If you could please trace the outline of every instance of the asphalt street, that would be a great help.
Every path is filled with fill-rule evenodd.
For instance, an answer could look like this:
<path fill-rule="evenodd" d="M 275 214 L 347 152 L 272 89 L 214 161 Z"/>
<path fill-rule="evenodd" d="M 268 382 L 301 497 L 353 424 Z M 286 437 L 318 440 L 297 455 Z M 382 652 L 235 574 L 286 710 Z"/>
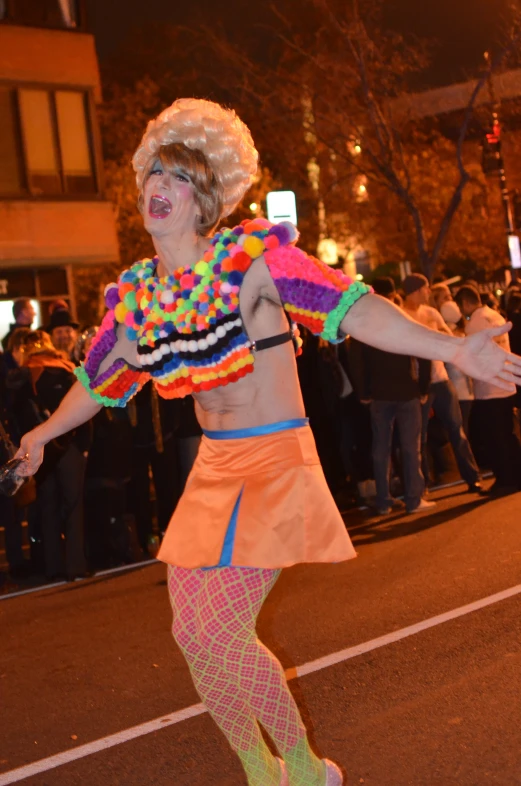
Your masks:
<path fill-rule="evenodd" d="M 399 514 L 380 521 L 355 512 L 347 520 L 359 557 L 352 562 L 327 566 L 299 566 L 285 571 L 266 603 L 259 622 L 259 635 L 282 661 L 318 752 L 339 762 L 347 772 L 347 783 L 375 786 L 468 786 L 521 784 L 521 525 L 521 494 L 493 501 L 476 501 L 476 497 L 454 489 L 435 493 L 438 503 L 434 513 L 405 517 Z M 245 786 L 239 763 L 206 713 L 182 721 L 172 713 L 200 703 L 183 660 L 170 635 L 170 611 L 163 565 L 155 564 L 115 576 L 97 578 L 0 601 L 0 786 L 15 782 L 35 786 Z M 476 610 L 462 610 L 424 630 L 404 629 L 517 586 L 509 598 L 493 599 Z M 154 731 L 138 728 L 133 739 L 125 733 L 118 743 L 94 752 L 80 747 L 159 719 Z M 295 668 L 347 649 L 336 665 L 319 661 L 307 675 L 295 677 Z M 57 754 L 72 754 L 72 759 L 51 768 Z M 38 773 L 17 769 L 44 760 Z M 363 655 L 348 649 L 372 641 Z M 378 639 L 399 630 L 399 640 Z"/>

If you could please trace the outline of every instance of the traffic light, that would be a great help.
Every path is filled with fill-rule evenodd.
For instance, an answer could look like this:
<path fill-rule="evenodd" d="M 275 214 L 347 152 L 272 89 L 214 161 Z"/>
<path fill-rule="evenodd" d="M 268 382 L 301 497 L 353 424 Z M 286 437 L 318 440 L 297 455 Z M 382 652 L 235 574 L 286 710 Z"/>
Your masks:
<path fill-rule="evenodd" d="M 482 169 L 485 175 L 493 175 L 498 173 L 501 168 L 501 152 L 500 129 L 499 123 L 495 122 L 490 132 L 486 133 L 482 143 Z"/>

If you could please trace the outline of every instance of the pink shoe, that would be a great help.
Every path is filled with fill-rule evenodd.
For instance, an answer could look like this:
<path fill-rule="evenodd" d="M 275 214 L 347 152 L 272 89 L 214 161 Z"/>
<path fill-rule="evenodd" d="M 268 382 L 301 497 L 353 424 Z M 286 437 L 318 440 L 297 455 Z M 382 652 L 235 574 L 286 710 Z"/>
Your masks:
<path fill-rule="evenodd" d="M 344 783 L 343 775 L 340 769 L 336 764 L 329 760 L 323 759 L 326 766 L 326 786 L 342 786 Z"/>
<path fill-rule="evenodd" d="M 289 786 L 288 774 L 287 773 L 285 765 L 282 759 L 278 758 L 277 760 L 278 760 L 280 766 L 281 772 L 281 777 L 280 786 Z"/>

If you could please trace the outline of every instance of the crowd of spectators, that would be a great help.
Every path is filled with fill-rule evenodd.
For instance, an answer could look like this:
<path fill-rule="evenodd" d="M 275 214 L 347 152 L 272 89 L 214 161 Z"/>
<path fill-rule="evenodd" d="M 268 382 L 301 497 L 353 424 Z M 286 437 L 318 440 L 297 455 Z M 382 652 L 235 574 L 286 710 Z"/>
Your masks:
<path fill-rule="evenodd" d="M 386 516 L 401 506 L 410 514 L 435 507 L 428 493 L 453 464 L 472 494 L 498 496 L 514 493 L 521 488 L 521 449 L 518 413 L 519 395 L 514 386 L 509 391 L 466 377 L 455 366 L 379 351 L 349 337 L 339 345 L 331 345 L 301 329 L 304 349 L 297 360 L 304 401 L 328 484 L 340 505 L 366 505 L 373 515 Z M 11 579 L 74 580 L 107 569 L 155 556 L 160 540 L 183 489 L 198 448 L 201 432 L 194 415 L 193 399 L 162 400 L 149 384 L 123 409 L 104 409 L 90 422 L 48 445 L 43 463 L 36 476 L 13 497 L 0 496 L 0 521 L 4 531 L 5 554 Z M 80 329 L 63 301 L 57 301 L 49 308 L 49 325 L 33 331 L 34 309 L 26 297 L 14 301 L 14 323 L 2 342 L 0 358 L 0 465 L 10 458 L 23 434 L 51 415 L 74 382 L 74 369 L 84 358 L 97 328 Z M 454 292 L 443 282 L 430 286 L 424 275 L 411 274 L 403 281 L 399 292 L 391 278 L 374 279 L 374 290 L 403 308 L 410 317 L 438 331 L 463 336 L 511 320 L 513 331 L 496 339 L 505 348 L 521 354 L 521 288 L 511 285 L 500 302 L 491 293 L 481 294 L 475 282 L 467 281 Z M 479 478 L 485 469 L 494 472 L 494 484 L 485 490 Z"/>
<path fill-rule="evenodd" d="M 409 514 L 435 507 L 427 492 L 455 469 L 471 494 L 494 497 L 515 493 L 521 489 L 519 394 L 514 384 L 508 390 L 468 378 L 455 366 L 437 361 L 432 362 L 380 351 L 349 338 L 340 347 L 322 346 L 320 341 L 308 337 L 316 346 L 315 368 L 307 377 L 330 389 L 341 368 L 352 388 L 328 418 L 314 413 L 317 406 L 316 393 L 302 385 L 312 426 L 315 418 L 317 444 L 328 482 L 334 493 L 338 491 L 338 480 L 347 476 L 356 484 L 359 498 L 371 504 L 378 515 L 387 516 L 395 507 L 404 507 Z M 416 273 L 406 277 L 398 293 L 391 277 L 373 280 L 374 291 L 394 302 L 412 318 L 433 329 L 460 337 L 512 321 L 512 329 L 495 340 L 505 349 L 521 354 L 521 288 L 514 283 L 504 293 L 500 302 L 492 292 L 481 293 L 476 282 L 468 281 L 453 291 L 443 282 L 430 286 L 425 276 Z M 494 473 L 494 482 L 486 489 L 480 481 L 485 470 Z M 334 455 L 345 457 L 341 472 L 331 470 L 339 464 Z M 311 360 L 311 353 L 305 351 L 302 360 L 306 366 Z"/>
<path fill-rule="evenodd" d="M 154 555 L 183 488 L 197 451 L 201 432 L 196 420 L 192 400 L 165 401 L 158 397 L 152 385 L 144 387 L 125 409 L 102 409 L 91 421 L 47 445 L 44 460 L 34 479 L 12 497 L 0 496 L 0 522 L 4 532 L 5 555 L 11 580 L 40 577 L 50 581 L 79 579 L 104 569 L 135 562 Z M 50 305 L 48 326 L 35 330 L 31 329 L 35 314 L 29 300 L 22 298 L 14 302 L 14 323 L 2 342 L 4 350 L 0 355 L 0 466 L 11 457 L 23 434 L 51 416 L 75 380 L 74 369 L 82 361 L 96 332 L 96 327 L 81 332 L 63 300 Z"/>

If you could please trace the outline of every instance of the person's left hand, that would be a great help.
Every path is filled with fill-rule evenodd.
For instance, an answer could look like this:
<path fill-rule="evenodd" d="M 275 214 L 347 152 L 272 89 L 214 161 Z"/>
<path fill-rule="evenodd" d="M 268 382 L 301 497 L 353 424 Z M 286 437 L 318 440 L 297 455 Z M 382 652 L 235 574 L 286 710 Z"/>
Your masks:
<path fill-rule="evenodd" d="M 486 329 L 464 339 L 453 357 L 452 362 L 467 375 L 473 378 L 488 382 L 506 390 L 510 390 L 512 384 L 521 385 L 521 357 L 505 351 L 495 342 L 494 338 L 508 332 L 512 326 L 510 322 L 502 326 Z"/>

